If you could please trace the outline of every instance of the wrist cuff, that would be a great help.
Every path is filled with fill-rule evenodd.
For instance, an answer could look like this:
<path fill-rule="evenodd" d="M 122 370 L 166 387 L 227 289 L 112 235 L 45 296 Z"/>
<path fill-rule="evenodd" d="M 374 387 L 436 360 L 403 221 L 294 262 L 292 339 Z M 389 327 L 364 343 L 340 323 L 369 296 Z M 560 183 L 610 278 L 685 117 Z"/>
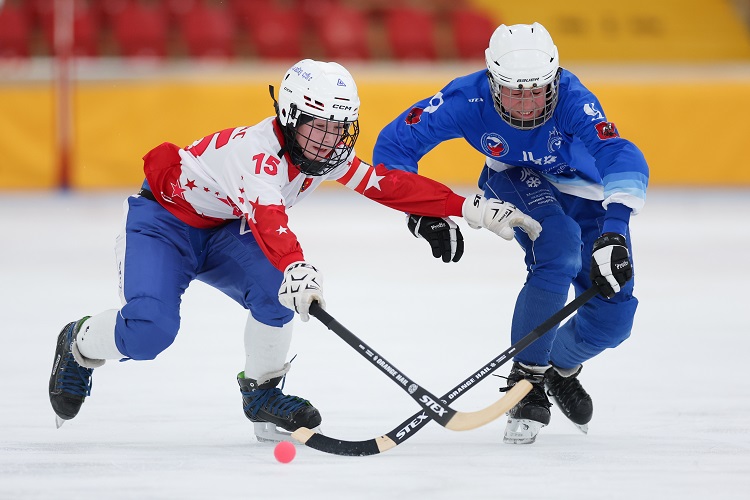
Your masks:
<path fill-rule="evenodd" d="M 611 232 L 626 235 L 630 217 L 632 210 L 631 208 L 619 203 L 612 203 L 608 205 L 605 216 L 603 226 L 602 233 Z"/>

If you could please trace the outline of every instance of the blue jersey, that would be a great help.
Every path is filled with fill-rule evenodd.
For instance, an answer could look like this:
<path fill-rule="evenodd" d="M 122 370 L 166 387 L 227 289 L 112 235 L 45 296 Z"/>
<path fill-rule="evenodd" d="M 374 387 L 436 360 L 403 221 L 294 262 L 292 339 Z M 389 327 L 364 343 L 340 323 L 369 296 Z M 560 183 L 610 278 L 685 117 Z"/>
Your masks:
<path fill-rule="evenodd" d="M 645 202 L 645 193 L 648 181 L 648 166 L 642 153 L 634 144 L 620 136 L 614 124 L 608 121 L 598 99 L 570 71 L 562 70 L 559 83 L 558 103 L 551 118 L 542 125 L 530 130 L 516 129 L 504 121 L 495 109 L 485 70 L 454 79 L 438 93 L 415 104 L 382 130 L 374 147 L 373 158 L 375 164 L 383 163 L 389 168 L 417 172 L 419 160 L 439 143 L 456 138 L 463 138 L 478 151 L 485 155 L 487 169 L 499 171 L 514 167 L 526 167 L 538 173 L 564 193 L 592 200 L 602 200 L 605 208 L 612 203 L 624 205 L 637 214 Z M 481 176 L 479 183 L 482 188 L 487 176 Z"/>

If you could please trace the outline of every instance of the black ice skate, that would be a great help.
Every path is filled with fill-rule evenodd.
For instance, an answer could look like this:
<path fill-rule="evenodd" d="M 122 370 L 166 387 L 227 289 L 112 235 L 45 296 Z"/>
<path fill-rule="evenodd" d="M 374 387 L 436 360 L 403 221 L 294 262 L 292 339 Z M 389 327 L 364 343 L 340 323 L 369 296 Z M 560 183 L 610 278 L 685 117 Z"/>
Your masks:
<path fill-rule="evenodd" d="M 508 387 L 499 389 L 504 392 L 508 390 L 518 382 L 524 379 L 532 383 L 532 390 L 515 406 L 508 413 L 508 418 L 503 441 L 510 444 L 530 444 L 534 442 L 540 429 L 549 424 L 551 404 L 548 399 L 544 389 L 544 379 L 548 366 L 528 366 L 515 361 L 508 377 Z"/>
<path fill-rule="evenodd" d="M 262 442 L 275 442 L 287 440 L 291 440 L 291 433 L 301 427 L 305 427 L 315 431 L 322 421 L 319 411 L 308 401 L 296 396 L 283 394 L 281 390 L 276 387 L 281 380 L 282 376 L 275 377 L 259 385 L 256 380 L 244 378 L 244 371 L 237 376 L 243 400 L 243 409 L 247 418 L 254 423 L 256 438 Z"/>
<path fill-rule="evenodd" d="M 76 360 L 72 351 L 74 341 L 81 326 L 88 316 L 78 321 L 69 323 L 63 328 L 58 337 L 52 370 L 49 383 L 49 393 L 51 405 L 57 416 L 56 423 L 58 428 L 67 420 L 74 418 L 78 413 L 86 397 L 90 395 L 92 384 L 92 375 L 93 369 L 81 366 Z"/>
<path fill-rule="evenodd" d="M 548 395 L 553 397 L 555 401 L 567 418 L 576 425 L 576 427 L 584 433 L 588 432 L 588 423 L 591 419 L 593 414 L 593 403 L 591 398 L 581 385 L 577 377 L 581 371 L 582 364 L 576 368 L 565 370 L 553 366 L 548 371 L 545 378 L 545 383 Z"/>

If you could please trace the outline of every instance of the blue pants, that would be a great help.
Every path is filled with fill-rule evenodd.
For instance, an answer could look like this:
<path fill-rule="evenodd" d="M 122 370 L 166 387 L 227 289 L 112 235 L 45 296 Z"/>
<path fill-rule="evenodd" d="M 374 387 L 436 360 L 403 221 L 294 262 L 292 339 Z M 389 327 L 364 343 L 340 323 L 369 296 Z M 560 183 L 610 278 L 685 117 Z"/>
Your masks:
<path fill-rule="evenodd" d="M 590 200 L 562 193 L 546 180 L 530 169 L 514 168 L 495 173 L 486 167 L 480 182 L 486 197 L 493 197 L 512 203 L 543 225 L 540 237 L 533 243 L 523 231 L 516 230 L 516 239 L 524 249 L 527 278 L 516 302 L 511 331 L 512 342 L 515 343 L 565 305 L 571 283 L 577 295 L 591 287 L 590 275 L 591 255 L 594 242 L 601 234 L 605 211 L 600 201 Z M 516 356 L 515 360 L 532 365 L 546 365 L 551 363 L 561 368 L 572 368 L 609 348 L 615 347 L 629 337 L 638 301 L 633 295 L 634 279 L 626 284 L 611 300 L 598 295 L 585 305 L 563 326 L 553 329 Z M 630 235 L 626 235 L 629 246 Z M 632 260 L 633 251 L 629 248 Z"/>
<path fill-rule="evenodd" d="M 180 307 L 182 295 L 193 280 L 197 279 L 223 292 L 252 313 L 254 319 L 272 326 L 282 326 L 292 320 L 293 312 L 280 304 L 276 296 L 284 274 L 270 264 L 247 227 L 239 220 L 211 229 L 196 229 L 183 223 L 154 201 L 138 196 L 132 196 L 128 198 L 123 247 L 121 234 L 118 244 L 118 270 L 120 277 L 121 296 L 124 302 L 116 323 L 115 336 L 117 347 L 123 355 L 136 360 L 153 359 L 174 341 L 180 326 Z"/>

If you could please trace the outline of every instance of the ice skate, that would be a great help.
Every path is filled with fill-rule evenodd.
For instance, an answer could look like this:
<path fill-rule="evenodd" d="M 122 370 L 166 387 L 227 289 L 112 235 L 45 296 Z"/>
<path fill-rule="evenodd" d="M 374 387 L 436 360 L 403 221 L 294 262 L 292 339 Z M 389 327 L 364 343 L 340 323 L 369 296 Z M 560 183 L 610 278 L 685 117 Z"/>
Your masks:
<path fill-rule="evenodd" d="M 244 371 L 237 376 L 243 400 L 243 409 L 247 418 L 254 423 L 256 438 L 261 442 L 275 442 L 291 440 L 291 433 L 301 427 L 305 427 L 317 431 L 322 420 L 319 412 L 309 401 L 296 396 L 283 394 L 281 390 L 276 387 L 281 380 L 281 376 L 273 378 L 259 385 L 256 380 L 244 378 Z"/>
<path fill-rule="evenodd" d="M 53 366 L 49 383 L 49 393 L 51 405 L 57 416 L 56 420 L 57 428 L 61 427 L 66 420 L 73 419 L 78 413 L 86 397 L 90 395 L 92 384 L 92 375 L 93 369 L 82 366 L 76 359 L 74 353 L 77 349 L 75 345 L 75 340 L 83 322 L 89 317 L 86 317 L 78 321 L 69 323 L 63 328 L 58 337 Z"/>
<path fill-rule="evenodd" d="M 550 423 L 550 409 L 551 405 L 544 390 L 544 373 L 550 367 L 528 366 L 515 361 L 508 377 L 508 387 L 500 389 L 505 392 L 512 387 L 519 381 L 525 379 L 532 383 L 533 388 L 521 401 L 508 412 L 508 419 L 503 440 L 507 444 L 529 444 L 534 443 L 537 435 L 541 428 Z"/>
<path fill-rule="evenodd" d="M 588 433 L 588 424 L 593 414 L 593 403 L 591 398 L 581 385 L 577 377 L 582 369 L 582 364 L 572 369 L 566 370 L 552 366 L 548 371 L 545 378 L 545 383 L 548 395 L 552 397 L 566 417 L 583 433 Z"/>

